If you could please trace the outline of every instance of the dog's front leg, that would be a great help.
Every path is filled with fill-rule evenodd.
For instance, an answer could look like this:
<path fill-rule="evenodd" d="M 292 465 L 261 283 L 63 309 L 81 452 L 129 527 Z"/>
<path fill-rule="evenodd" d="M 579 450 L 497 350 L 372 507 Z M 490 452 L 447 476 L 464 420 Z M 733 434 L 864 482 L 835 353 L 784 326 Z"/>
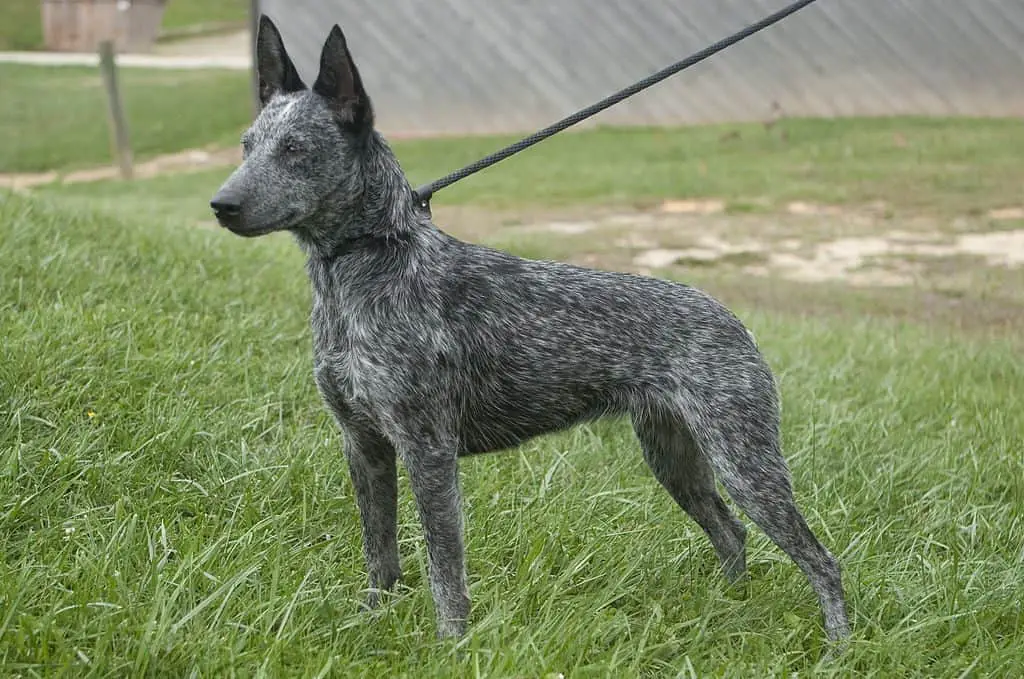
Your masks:
<path fill-rule="evenodd" d="M 397 474 L 395 449 L 384 437 L 374 431 L 345 427 L 345 452 L 355 492 L 362 525 L 363 549 L 368 571 L 369 585 L 366 606 L 371 609 L 378 607 L 381 590 L 390 590 L 401 576 L 397 538 Z"/>
<path fill-rule="evenodd" d="M 437 443 L 435 438 L 431 444 L 420 444 L 400 451 L 407 469 L 424 531 L 427 549 L 430 588 L 435 606 L 439 637 L 460 636 L 465 633 L 470 606 L 465 565 L 462 510 L 458 485 L 457 454 L 454 444 Z"/>

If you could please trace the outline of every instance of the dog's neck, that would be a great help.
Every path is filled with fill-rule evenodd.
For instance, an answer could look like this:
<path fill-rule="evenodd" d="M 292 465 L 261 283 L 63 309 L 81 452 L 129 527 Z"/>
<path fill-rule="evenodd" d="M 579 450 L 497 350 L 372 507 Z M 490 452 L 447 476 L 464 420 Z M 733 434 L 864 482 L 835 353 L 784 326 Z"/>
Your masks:
<path fill-rule="evenodd" d="M 399 238 L 425 220 L 429 223 L 429 217 L 417 208 L 414 198 L 413 191 L 393 153 L 379 133 L 373 131 L 366 138 L 351 177 L 324 198 L 318 212 L 292 231 L 308 258 L 328 261 L 342 257 L 376 240 L 385 241 L 392 238 Z"/>
<path fill-rule="evenodd" d="M 405 268 L 415 267 L 415 260 L 431 249 L 443 236 L 430 220 L 429 213 L 417 205 L 413 191 L 392 151 L 379 133 L 373 132 L 367 139 L 357 172 L 360 188 L 357 200 L 341 201 L 337 197 L 350 190 L 346 187 L 340 187 L 326 198 L 318 214 L 293 233 L 307 256 L 307 270 L 315 292 L 329 295 L 327 288 L 350 287 L 347 283 L 359 278 L 380 280 L 390 275 L 394 284 Z M 341 294 L 342 290 L 333 290 L 333 294 Z"/>

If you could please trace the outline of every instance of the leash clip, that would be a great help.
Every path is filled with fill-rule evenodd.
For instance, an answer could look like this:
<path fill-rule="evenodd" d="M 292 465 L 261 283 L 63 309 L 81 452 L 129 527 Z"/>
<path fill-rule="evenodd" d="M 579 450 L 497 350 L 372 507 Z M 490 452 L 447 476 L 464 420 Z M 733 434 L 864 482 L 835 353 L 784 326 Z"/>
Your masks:
<path fill-rule="evenodd" d="M 430 191 L 429 187 L 420 187 L 422 188 L 413 190 L 413 198 L 414 202 L 419 209 L 425 212 L 428 217 L 432 217 L 430 202 L 432 195 L 432 191 Z"/>

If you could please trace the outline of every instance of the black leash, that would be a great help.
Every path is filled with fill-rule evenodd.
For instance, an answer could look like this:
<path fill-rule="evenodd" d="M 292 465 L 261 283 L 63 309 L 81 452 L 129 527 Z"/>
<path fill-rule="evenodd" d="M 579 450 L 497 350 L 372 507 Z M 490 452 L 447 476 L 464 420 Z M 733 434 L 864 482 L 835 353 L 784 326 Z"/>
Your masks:
<path fill-rule="evenodd" d="M 812 0 L 800 0 L 728 37 L 654 74 L 511 145 L 441 178 L 417 188 L 413 194 L 422 209 L 429 209 L 429 202 L 434 193 L 466 177 L 501 161 L 607 108 L 731 46 L 772 25 L 816 1 Z"/>

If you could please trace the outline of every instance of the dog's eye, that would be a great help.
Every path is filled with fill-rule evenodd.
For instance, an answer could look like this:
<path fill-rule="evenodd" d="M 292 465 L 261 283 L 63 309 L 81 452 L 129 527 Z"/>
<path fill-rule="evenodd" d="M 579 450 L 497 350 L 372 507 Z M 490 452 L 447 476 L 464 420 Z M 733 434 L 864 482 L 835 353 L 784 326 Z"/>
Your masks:
<path fill-rule="evenodd" d="M 286 142 L 283 147 L 285 152 L 289 154 L 296 154 L 300 152 L 300 147 L 294 142 Z"/>

